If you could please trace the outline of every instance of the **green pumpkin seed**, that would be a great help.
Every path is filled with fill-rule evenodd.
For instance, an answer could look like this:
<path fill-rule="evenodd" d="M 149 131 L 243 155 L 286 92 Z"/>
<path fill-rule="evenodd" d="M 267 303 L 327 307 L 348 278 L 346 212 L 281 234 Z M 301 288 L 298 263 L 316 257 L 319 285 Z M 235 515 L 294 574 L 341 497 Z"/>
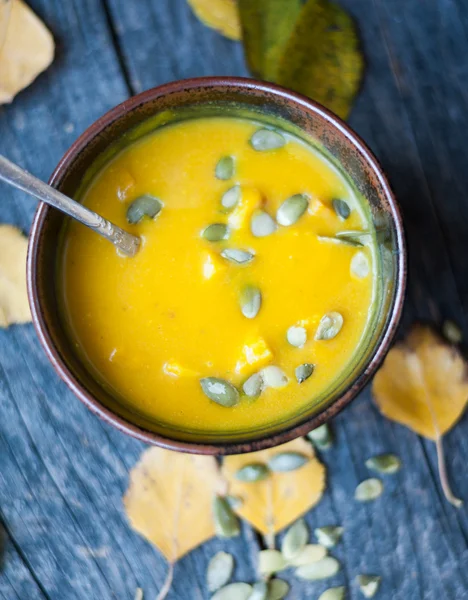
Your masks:
<path fill-rule="evenodd" d="M 288 328 L 286 336 L 288 343 L 293 346 L 299 348 L 303 347 L 307 341 L 307 332 L 305 328 L 301 326 L 292 326 Z"/>
<path fill-rule="evenodd" d="M 232 555 L 226 552 L 220 551 L 211 558 L 208 565 L 206 575 L 207 587 L 210 592 L 214 592 L 227 584 L 232 575 L 234 567 L 234 559 Z"/>
<path fill-rule="evenodd" d="M 322 450 L 326 450 L 333 446 L 333 437 L 332 433 L 328 424 L 323 424 L 314 430 L 308 433 L 307 437 L 314 445 L 317 449 Z"/>
<path fill-rule="evenodd" d="M 355 491 L 355 500 L 362 502 L 372 501 L 378 498 L 382 494 L 383 490 L 383 483 L 379 479 L 375 478 L 369 478 L 369 479 L 362 481 L 357 487 Z"/>
<path fill-rule="evenodd" d="M 257 398 L 261 393 L 263 389 L 264 384 L 263 379 L 260 373 L 255 373 L 247 379 L 244 383 L 242 388 L 244 393 L 250 398 Z"/>
<path fill-rule="evenodd" d="M 319 236 L 321 235 L 317 236 L 318 240 L 322 242 L 338 244 L 339 245 L 343 245 L 355 247 L 362 247 L 363 245 L 362 243 L 356 242 L 352 240 L 348 240 L 345 238 L 341 238 L 326 236 Z"/>
<path fill-rule="evenodd" d="M 243 505 L 244 501 L 242 497 L 238 496 L 230 495 L 226 495 L 225 498 L 229 505 L 233 510 L 235 510 Z"/>
<path fill-rule="evenodd" d="M 320 544 L 327 548 L 331 548 L 335 546 L 341 539 L 344 532 L 344 528 L 340 526 L 325 526 L 320 528 L 316 528 L 314 532 L 317 539 Z"/>
<path fill-rule="evenodd" d="M 252 136 L 250 141 L 251 146 L 257 151 L 266 151 L 278 149 L 283 147 L 286 143 L 286 139 L 279 133 L 275 131 L 268 129 L 263 128 L 256 131 Z"/>
<path fill-rule="evenodd" d="M 340 240 L 351 245 L 362 246 L 369 242 L 372 238 L 371 232 L 367 231 L 359 231 L 349 230 L 335 233 L 335 237 Z"/>
<path fill-rule="evenodd" d="M 233 156 L 225 156 L 220 159 L 217 164 L 215 168 L 215 175 L 217 179 L 222 180 L 228 180 L 232 178 L 234 174 L 235 170 L 235 165 Z"/>
<path fill-rule="evenodd" d="M 344 320 L 342 315 L 339 312 L 333 311 L 323 316 L 320 322 L 315 336 L 315 340 L 329 340 L 334 338 L 339 333 L 342 328 Z"/>
<path fill-rule="evenodd" d="M 229 229 L 227 225 L 220 223 L 214 223 L 209 225 L 201 232 L 201 236 L 205 239 L 211 242 L 219 242 L 217 241 L 225 240 L 229 238 Z"/>
<path fill-rule="evenodd" d="M 199 380 L 203 391 L 208 398 L 222 406 L 227 407 L 235 406 L 239 401 L 240 396 L 238 390 L 229 382 L 223 379 L 215 377 L 206 377 Z"/>
<path fill-rule="evenodd" d="M 332 205 L 335 212 L 341 219 L 345 220 L 350 216 L 351 210 L 348 204 L 344 201 L 340 199 L 333 199 L 332 201 Z"/>
<path fill-rule="evenodd" d="M 309 534 L 308 529 L 305 523 L 304 519 L 299 519 L 288 530 L 283 539 L 281 546 L 281 551 L 286 561 L 289 561 L 300 553 L 306 545 Z"/>
<path fill-rule="evenodd" d="M 145 194 L 135 199 L 128 207 L 127 210 L 126 217 L 129 224 L 138 224 L 145 215 L 150 218 L 154 218 L 159 214 L 163 207 L 163 203 L 159 199 L 148 194 Z"/>
<path fill-rule="evenodd" d="M 442 326 L 442 332 L 445 338 L 452 344 L 457 344 L 461 343 L 463 339 L 463 335 L 461 330 L 459 326 L 454 322 L 450 320 L 445 320 Z"/>
<path fill-rule="evenodd" d="M 326 548 L 322 545 L 318 544 L 307 544 L 299 553 L 299 554 L 288 561 L 291 566 L 299 567 L 302 566 L 317 562 L 322 559 L 326 556 L 327 552 Z"/>
<path fill-rule="evenodd" d="M 300 384 L 307 380 L 313 373 L 316 365 L 309 363 L 305 363 L 295 368 L 295 374 L 297 382 Z"/>
<path fill-rule="evenodd" d="M 248 600 L 252 592 L 252 586 L 246 583 L 240 582 L 232 583 L 220 589 L 212 596 L 211 600 Z"/>
<path fill-rule="evenodd" d="M 365 253 L 361 251 L 357 251 L 354 255 L 351 260 L 350 268 L 351 274 L 352 274 L 359 278 L 364 278 L 368 276 L 370 271 L 370 266 L 369 261 Z"/>
<path fill-rule="evenodd" d="M 276 389 L 281 388 L 287 385 L 288 379 L 284 372 L 280 368 L 276 366 L 268 366 L 262 369 L 261 373 L 265 386 Z"/>
<path fill-rule="evenodd" d="M 267 600 L 283 600 L 289 592 L 289 584 L 281 579 L 271 579 L 268 584 L 268 593 Z"/>
<path fill-rule="evenodd" d="M 253 590 L 251 594 L 248 598 L 248 600 L 267 600 L 268 594 L 268 584 L 264 581 L 259 581 L 253 585 Z"/>
<path fill-rule="evenodd" d="M 339 586 L 337 587 L 330 588 L 326 590 L 320 595 L 318 600 L 344 600 L 345 596 L 345 586 Z"/>
<path fill-rule="evenodd" d="M 245 482 L 255 482 L 263 480 L 267 478 L 270 473 L 268 467 L 262 463 L 250 463 L 240 468 L 235 474 L 235 479 Z"/>
<path fill-rule="evenodd" d="M 240 296 L 240 301 L 241 311 L 244 316 L 249 319 L 253 319 L 258 315 L 261 305 L 262 300 L 262 296 L 260 291 L 257 287 L 250 285 L 246 285 L 243 289 Z"/>
<path fill-rule="evenodd" d="M 230 248 L 222 250 L 221 255 L 222 257 L 231 262 L 241 265 L 250 263 L 254 259 L 254 254 L 251 252 L 246 250 Z"/>
<path fill-rule="evenodd" d="M 144 597 L 142 588 L 137 588 L 135 592 L 134 600 L 144 600 Z"/>
<path fill-rule="evenodd" d="M 221 199 L 221 203 L 222 207 L 228 211 L 232 210 L 239 202 L 242 195 L 241 188 L 239 185 L 235 185 L 226 191 L 223 195 Z"/>
<path fill-rule="evenodd" d="M 269 459 L 267 464 L 271 471 L 276 472 L 288 472 L 296 470 L 306 464 L 310 459 L 306 456 L 297 452 L 283 452 L 274 455 Z"/>
<path fill-rule="evenodd" d="M 250 225 L 250 229 L 252 234 L 256 237 L 264 237 L 270 235 L 276 231 L 277 227 L 276 223 L 270 215 L 264 211 L 258 210 L 253 214 Z"/>
<path fill-rule="evenodd" d="M 389 474 L 393 474 L 399 471 L 401 467 L 401 461 L 397 455 L 391 454 L 382 454 L 369 458 L 365 463 L 367 468 L 375 471 L 380 473 Z"/>
<path fill-rule="evenodd" d="M 299 578 L 312 581 L 326 579 L 336 575 L 340 568 L 339 562 L 333 557 L 327 556 L 316 562 L 296 568 L 295 573 Z"/>
<path fill-rule="evenodd" d="M 274 550 L 264 550 L 259 552 L 259 573 L 262 575 L 267 575 L 283 570 L 287 565 L 286 561 L 280 551 Z"/>
<path fill-rule="evenodd" d="M 303 194 L 295 194 L 283 202 L 279 208 L 276 215 L 277 223 L 283 226 L 290 226 L 296 223 L 305 212 L 307 209 L 309 202 L 308 198 Z"/>
<path fill-rule="evenodd" d="M 360 589 L 363 595 L 367 598 L 371 598 L 375 595 L 378 590 L 381 580 L 381 576 L 371 575 L 359 575 L 356 579 Z"/>
<path fill-rule="evenodd" d="M 239 521 L 225 498 L 216 496 L 213 502 L 213 515 L 216 535 L 220 537 L 229 538 L 239 535 L 240 529 Z"/>

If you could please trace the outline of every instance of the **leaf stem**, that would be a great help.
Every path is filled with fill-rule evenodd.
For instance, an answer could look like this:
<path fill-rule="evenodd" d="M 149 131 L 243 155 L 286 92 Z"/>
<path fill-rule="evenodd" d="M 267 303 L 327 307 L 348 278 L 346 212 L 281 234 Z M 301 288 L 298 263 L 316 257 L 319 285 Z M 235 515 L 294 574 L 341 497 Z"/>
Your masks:
<path fill-rule="evenodd" d="M 437 451 L 438 467 L 441 485 L 445 496 L 448 501 L 455 507 L 459 508 L 463 505 L 463 501 L 459 498 L 455 497 L 451 489 L 446 468 L 445 455 L 443 447 L 443 441 L 441 436 L 437 435 L 435 442 Z"/>
<path fill-rule="evenodd" d="M 167 596 L 171 588 L 174 572 L 174 562 L 169 562 L 169 565 L 167 574 L 162 587 L 158 594 L 156 600 L 164 600 Z"/>

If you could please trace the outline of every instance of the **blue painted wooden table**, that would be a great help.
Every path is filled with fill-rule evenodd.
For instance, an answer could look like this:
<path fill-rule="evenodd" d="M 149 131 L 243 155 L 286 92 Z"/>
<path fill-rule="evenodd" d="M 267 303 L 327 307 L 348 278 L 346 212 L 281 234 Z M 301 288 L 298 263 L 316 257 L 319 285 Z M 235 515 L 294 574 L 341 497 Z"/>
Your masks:
<path fill-rule="evenodd" d="M 159 553 L 129 528 L 121 505 L 130 470 L 144 447 L 94 418 L 55 376 L 30 325 L 0 330 L 0 515 L 4 550 L 0 575 L 0 596 L 6 600 L 130 600 L 140 585 L 149 599 L 154 599 L 165 575 L 166 565 Z M 465 0 L 340 0 L 359 22 L 368 64 L 366 81 L 349 122 L 376 152 L 388 174 L 402 206 L 410 244 L 410 279 L 402 331 L 416 318 L 438 322 L 449 316 L 460 323 L 468 336 L 468 263 L 467 258 L 468 208 L 468 6 Z M 458 599 L 468 598 L 468 416 L 444 440 L 453 490 L 467 502 L 459 511 L 444 500 L 438 483 L 435 446 L 378 415 L 367 390 L 334 421 L 337 445 L 322 457 L 329 470 L 328 489 L 319 506 L 306 517 L 311 527 L 335 522 L 345 527 L 344 541 L 334 552 L 344 567 L 332 583 L 349 585 L 348 598 L 362 598 L 353 581 L 358 573 L 378 573 L 384 578 L 378 597 L 383 600 Z M 51 28 L 57 43 L 57 56 L 51 68 L 9 106 L 0 107 L 0 152 L 46 180 L 66 148 L 97 117 L 132 94 L 176 78 L 216 74 L 247 75 L 241 47 L 201 25 L 183 0 L 33 0 L 29 3 Z M 220 547 L 236 554 L 238 580 L 254 580 L 258 539 L 246 525 L 240 538 L 229 542 L 211 541 L 178 562 L 170 600 L 200 600 L 207 597 L 204 575 L 208 558 Z M 404 461 L 403 471 L 387 481 L 384 497 L 368 505 L 357 505 L 352 499 L 355 485 L 368 475 L 363 460 L 381 451 L 396 451 Z M 34 208 L 31 200 L 0 185 L 0 220 L 29 230 Z M 327 585 L 294 582 L 289 599 L 315 599 Z"/>

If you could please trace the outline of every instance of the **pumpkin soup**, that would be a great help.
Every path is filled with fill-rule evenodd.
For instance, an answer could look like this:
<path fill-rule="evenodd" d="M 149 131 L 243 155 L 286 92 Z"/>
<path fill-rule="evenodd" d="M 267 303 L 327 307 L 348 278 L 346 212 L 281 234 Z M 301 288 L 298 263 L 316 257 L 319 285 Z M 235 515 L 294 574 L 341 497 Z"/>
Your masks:
<path fill-rule="evenodd" d="M 129 145 L 100 170 L 83 193 L 82 202 L 142 239 L 142 247 L 134 258 L 121 257 L 107 241 L 75 222 L 67 223 L 59 278 L 64 317 L 82 360 L 101 382 L 129 408 L 148 419 L 185 431 L 230 432 L 250 430 L 286 420 L 314 403 L 339 381 L 357 353 L 372 319 L 378 277 L 372 225 L 365 206 L 342 173 L 315 148 L 291 134 L 245 119 L 226 117 L 190 118 L 164 127 Z"/>

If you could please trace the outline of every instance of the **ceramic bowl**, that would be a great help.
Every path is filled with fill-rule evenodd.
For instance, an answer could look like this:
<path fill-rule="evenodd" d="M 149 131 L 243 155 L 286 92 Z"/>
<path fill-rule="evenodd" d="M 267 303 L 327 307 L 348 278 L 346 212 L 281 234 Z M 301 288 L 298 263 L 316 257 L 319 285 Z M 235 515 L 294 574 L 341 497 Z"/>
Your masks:
<path fill-rule="evenodd" d="M 381 300 L 370 336 L 346 375 L 325 397 L 305 408 L 302 413 L 263 429 L 227 435 L 213 434 L 193 434 L 172 429 L 159 423 L 146 421 L 124 406 L 95 379 L 80 361 L 64 328 L 58 307 L 55 276 L 60 234 L 65 216 L 43 204 L 36 211 L 30 237 L 27 269 L 28 289 L 34 324 L 41 343 L 55 370 L 81 401 L 96 414 L 122 431 L 143 441 L 179 451 L 216 455 L 249 452 L 277 445 L 303 435 L 332 418 L 356 396 L 379 366 L 388 350 L 398 324 L 403 304 L 406 276 L 406 256 L 403 226 L 398 206 L 380 166 L 363 141 L 340 119 L 320 105 L 307 98 L 271 84 L 248 79 L 212 77 L 173 82 L 147 91 L 127 100 L 100 118 L 83 133 L 61 159 L 50 180 L 51 185 L 73 198 L 86 173 L 119 141 L 124 144 L 144 132 L 184 115 L 203 110 L 210 114 L 232 113 L 253 116 L 263 121 L 277 122 L 286 129 L 292 128 L 305 138 L 318 141 L 329 156 L 353 182 L 358 191 L 368 200 L 373 219 L 379 232 L 379 250 L 383 267 Z"/>

